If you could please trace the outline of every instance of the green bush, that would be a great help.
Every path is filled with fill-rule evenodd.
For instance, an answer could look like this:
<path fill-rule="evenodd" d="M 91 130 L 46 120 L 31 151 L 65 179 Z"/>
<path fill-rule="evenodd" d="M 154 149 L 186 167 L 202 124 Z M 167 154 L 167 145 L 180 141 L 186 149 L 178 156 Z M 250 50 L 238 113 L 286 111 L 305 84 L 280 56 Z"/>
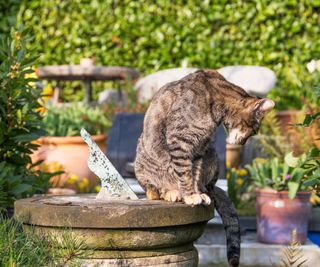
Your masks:
<path fill-rule="evenodd" d="M 32 52 L 27 52 L 25 47 L 27 41 L 23 36 L 22 31 L 12 32 L 10 37 L 1 40 L 0 51 L 0 153 L 0 207 L 7 207 L 12 205 L 14 200 L 21 197 L 25 197 L 32 194 L 45 192 L 49 185 L 48 182 L 51 174 L 37 171 L 32 168 L 31 159 L 32 150 L 38 147 L 32 142 L 44 134 L 44 132 L 40 114 L 37 109 L 41 106 L 38 102 L 41 92 L 34 87 L 35 79 L 27 76 L 35 72 L 29 67 L 35 63 L 32 57 Z"/>
<path fill-rule="evenodd" d="M 10 33 L 10 29 L 15 26 L 16 22 L 16 17 L 18 13 L 20 8 L 20 4 L 21 4 L 23 0 L 8 0 L 4 1 L 0 1 L 0 37 L 6 36 Z"/>
<path fill-rule="evenodd" d="M 81 57 L 95 57 L 98 64 L 131 66 L 147 73 L 163 69 L 184 65 L 203 68 L 218 68 L 223 66 L 240 64 L 267 66 L 276 72 L 278 79 L 278 85 L 270 95 L 278 104 L 278 109 L 299 108 L 301 104 L 300 97 L 313 89 L 306 85 L 310 77 L 305 64 L 320 54 L 319 0 L 267 0 L 247 1 L 243 0 L 231 1 L 220 0 L 216 1 L 158 0 L 139 1 L 125 0 L 75 0 L 57 1 L 53 0 L 41 1 L 33 0 L 22 3 L 19 21 L 33 28 L 36 38 L 31 46 L 41 55 L 39 63 L 43 65 L 77 63 Z"/>
<path fill-rule="evenodd" d="M 108 120 L 104 114 L 101 109 L 87 106 L 83 105 L 73 104 L 74 105 L 63 106 L 59 106 L 49 107 L 44 116 L 43 120 L 48 136 L 79 136 L 81 128 L 85 128 L 89 133 L 93 135 L 100 134 L 105 134 L 107 130 L 111 125 L 111 121 Z"/>

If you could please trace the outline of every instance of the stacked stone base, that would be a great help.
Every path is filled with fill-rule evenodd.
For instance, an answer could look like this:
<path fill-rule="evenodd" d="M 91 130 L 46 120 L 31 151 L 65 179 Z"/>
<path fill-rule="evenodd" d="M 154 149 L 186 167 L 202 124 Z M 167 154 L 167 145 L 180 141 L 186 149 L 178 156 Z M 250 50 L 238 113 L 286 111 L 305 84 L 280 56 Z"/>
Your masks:
<path fill-rule="evenodd" d="M 91 197 L 85 196 L 81 197 L 75 196 L 69 197 L 51 197 L 19 200 L 15 204 L 15 218 L 23 223 L 25 231 L 31 231 L 38 236 L 54 236 L 58 241 L 59 249 L 64 249 L 63 237 L 68 234 L 71 239 L 81 244 L 82 253 L 79 262 L 82 266 L 133 267 L 143 266 L 158 267 L 166 266 L 173 267 L 198 267 L 198 253 L 192 243 L 200 237 L 204 230 L 206 223 L 213 215 L 213 206 L 208 207 L 202 206 L 191 207 L 180 203 L 169 203 L 161 201 L 138 200 L 98 201 Z"/>

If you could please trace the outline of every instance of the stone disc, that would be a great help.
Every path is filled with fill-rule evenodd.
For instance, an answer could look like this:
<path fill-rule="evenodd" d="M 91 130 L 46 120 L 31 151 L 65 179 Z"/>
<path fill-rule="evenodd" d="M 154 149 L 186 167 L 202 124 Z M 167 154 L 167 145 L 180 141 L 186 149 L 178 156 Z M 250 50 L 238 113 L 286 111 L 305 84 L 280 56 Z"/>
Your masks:
<path fill-rule="evenodd" d="M 214 209 L 213 204 L 206 206 L 200 205 L 192 207 L 182 203 L 174 203 L 162 201 L 142 199 L 136 200 L 96 200 L 94 195 L 81 195 L 77 196 L 58 196 L 38 197 L 19 200 L 15 202 L 15 218 L 22 223 L 43 226 L 85 228 L 135 228 L 158 227 L 190 224 L 209 221 L 214 215 Z"/>

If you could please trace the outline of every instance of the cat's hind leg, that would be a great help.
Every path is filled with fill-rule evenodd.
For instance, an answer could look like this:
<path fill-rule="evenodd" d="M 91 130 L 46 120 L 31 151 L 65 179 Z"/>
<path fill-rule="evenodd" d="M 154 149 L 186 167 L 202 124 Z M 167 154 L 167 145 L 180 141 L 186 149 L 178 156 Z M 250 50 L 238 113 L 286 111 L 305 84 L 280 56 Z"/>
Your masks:
<path fill-rule="evenodd" d="M 160 195 L 158 190 L 157 189 L 154 185 L 149 184 L 145 186 L 146 195 L 148 199 L 153 200 L 158 200 L 160 199 Z"/>

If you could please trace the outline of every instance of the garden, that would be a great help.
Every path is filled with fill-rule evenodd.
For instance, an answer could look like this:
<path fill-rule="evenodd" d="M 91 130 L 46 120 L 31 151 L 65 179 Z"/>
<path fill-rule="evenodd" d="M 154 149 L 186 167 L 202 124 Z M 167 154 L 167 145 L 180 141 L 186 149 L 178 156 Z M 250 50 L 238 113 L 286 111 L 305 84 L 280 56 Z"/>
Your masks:
<path fill-rule="evenodd" d="M 190 207 L 181 203 L 175 203 L 170 207 L 160 201 L 145 200 L 145 205 L 140 203 L 146 196 L 135 176 L 134 164 L 138 139 L 142 131 L 144 115 L 152 98 L 163 85 L 178 80 L 199 69 L 216 70 L 229 81 L 241 87 L 253 96 L 272 99 L 276 105 L 264 118 L 256 135 L 249 138 L 245 145 L 231 145 L 226 143 L 227 133 L 223 126 L 218 129 L 212 146 L 217 150 L 220 171 L 217 186 L 226 192 L 238 213 L 242 237 L 240 266 L 319 266 L 320 244 L 320 1 L 272 0 L 240 1 L 113 1 L 87 0 L 65 1 L 9 0 L 0 4 L 0 250 L 0 266 L 227 266 L 226 238 L 220 216 L 209 206 Z M 103 186 L 104 180 L 87 163 L 93 152 L 80 135 L 81 129 L 85 129 L 102 152 L 107 176 L 116 176 L 129 186 L 138 199 L 95 202 L 95 196 L 110 188 Z M 120 174 L 114 174 L 108 160 Z"/>

